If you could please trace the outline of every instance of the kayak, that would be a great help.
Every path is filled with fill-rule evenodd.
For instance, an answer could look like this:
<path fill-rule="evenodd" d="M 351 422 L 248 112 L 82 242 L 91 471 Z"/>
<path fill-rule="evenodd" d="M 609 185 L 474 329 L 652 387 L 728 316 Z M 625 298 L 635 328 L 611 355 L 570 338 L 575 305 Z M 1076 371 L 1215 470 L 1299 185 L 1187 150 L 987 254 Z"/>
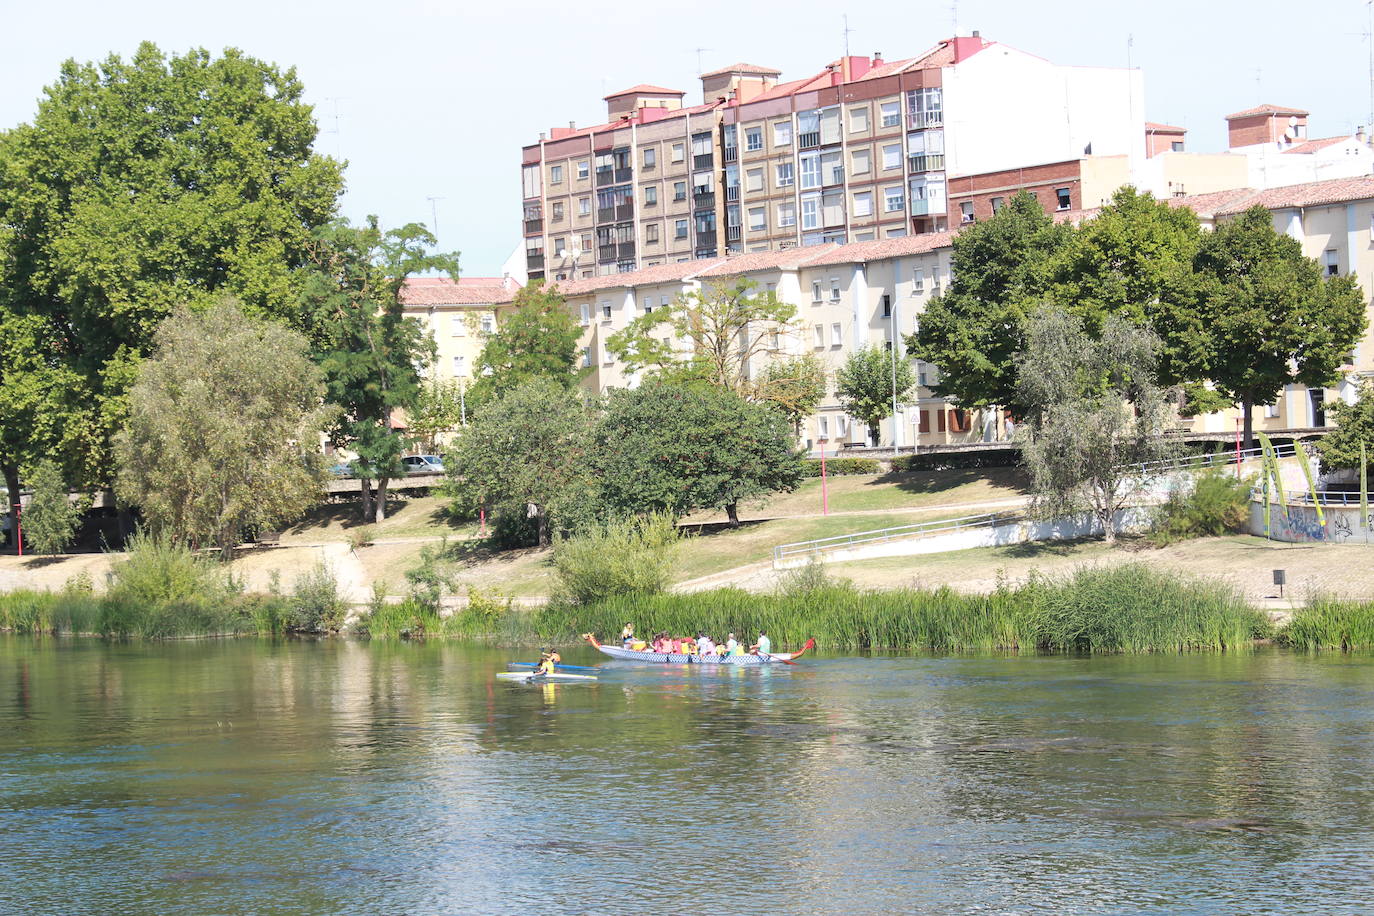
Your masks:
<path fill-rule="evenodd" d="M 567 673 L 557 671 L 548 674 L 531 671 L 522 671 L 518 672 L 498 672 L 495 677 L 505 680 L 529 683 L 570 682 L 595 682 L 598 678 L 594 675 L 583 675 Z"/>
<path fill-rule="evenodd" d="M 575 673 L 579 672 L 583 673 L 598 672 L 600 669 L 596 667 L 556 664 L 555 667 L 556 671 L 571 672 Z M 537 667 L 537 663 L 511 662 L 507 666 L 510 670 L 527 669 L 533 669 Z"/>
<path fill-rule="evenodd" d="M 790 664 L 815 646 L 814 639 L 809 639 L 800 651 L 793 653 L 752 654 L 719 656 L 711 655 L 692 655 L 681 653 L 661 653 L 649 651 L 641 651 L 600 644 L 593 634 L 584 634 L 584 639 L 601 652 L 614 659 L 646 663 L 754 666 L 778 663 Z"/>

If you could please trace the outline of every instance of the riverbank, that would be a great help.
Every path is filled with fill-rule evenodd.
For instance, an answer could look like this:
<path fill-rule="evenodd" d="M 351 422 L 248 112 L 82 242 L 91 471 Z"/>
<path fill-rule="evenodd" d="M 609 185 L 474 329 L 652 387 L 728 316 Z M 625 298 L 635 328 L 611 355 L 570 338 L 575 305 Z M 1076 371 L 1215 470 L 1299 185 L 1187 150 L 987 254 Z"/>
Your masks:
<path fill-rule="evenodd" d="M 1305 650 L 1374 650 L 1374 603 L 1320 598 L 1280 626 L 1224 585 L 1163 574 L 1138 564 L 1107 568 L 1086 568 L 1061 579 L 1038 576 L 982 594 L 965 594 L 946 588 L 869 591 L 809 573 L 798 575 L 789 587 L 771 595 L 726 588 L 683 595 L 626 596 L 583 607 L 557 603 L 529 608 L 479 595 L 451 613 L 410 600 L 397 603 L 375 602 L 343 635 L 388 639 L 473 639 L 504 645 L 575 644 L 584 631 L 612 635 L 628 620 L 641 632 L 695 633 L 701 629 L 719 638 L 730 632 L 751 636 L 764 629 L 778 647 L 795 647 L 814 637 L 822 650 L 973 651 L 1128 653 L 1244 651 L 1263 641 Z M 338 633 L 344 622 L 338 603 L 321 594 L 255 595 L 220 594 L 212 600 L 130 601 L 126 596 L 70 592 L 14 592 L 0 596 L 0 629 L 24 633 L 140 638 Z"/>

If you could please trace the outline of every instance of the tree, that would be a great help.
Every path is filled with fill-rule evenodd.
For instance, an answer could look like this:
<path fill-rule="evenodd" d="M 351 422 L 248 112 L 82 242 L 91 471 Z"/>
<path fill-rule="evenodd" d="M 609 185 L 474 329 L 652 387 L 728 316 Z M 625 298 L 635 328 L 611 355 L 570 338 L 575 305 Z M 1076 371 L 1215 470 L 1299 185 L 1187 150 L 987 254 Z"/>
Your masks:
<path fill-rule="evenodd" d="M 701 380 L 750 400 L 760 399 L 760 392 L 751 378 L 751 367 L 763 361 L 776 347 L 771 334 L 775 330 L 782 334 L 792 334 L 796 307 L 779 299 L 772 291 L 754 293 L 757 284 L 742 278 L 708 284 L 703 290 L 678 295 L 670 306 L 641 315 L 607 340 L 607 349 L 624 363 L 627 373 L 650 369 L 665 378 L 681 382 Z"/>
<path fill-rule="evenodd" d="M 1327 386 L 1357 344 L 1366 327 L 1363 297 L 1352 276 L 1323 277 L 1320 264 L 1303 256 L 1299 242 L 1274 230 L 1269 212 L 1258 205 L 1220 225 L 1203 239 L 1197 258 L 1198 287 L 1197 307 L 1198 325 L 1205 330 L 1205 376 L 1222 399 L 1241 408 L 1246 446 L 1251 444 L 1253 406 L 1272 402 L 1287 384 L 1299 383 L 1312 387 Z"/>
<path fill-rule="evenodd" d="M 548 378 L 535 378 L 478 407 L 450 450 L 446 466 L 455 511 L 466 516 L 480 505 L 502 513 L 533 517 L 536 521 L 538 544 L 548 546 L 554 520 L 562 501 L 580 492 L 585 480 L 585 459 L 592 415 L 584 394 Z"/>
<path fill-rule="evenodd" d="M 181 303 L 208 303 L 221 291 L 238 295 L 247 311 L 290 319 L 297 311 L 300 275 L 312 231 L 333 216 L 342 187 L 341 164 L 312 152 L 317 128 L 296 74 L 229 49 L 216 59 L 203 49 L 169 57 L 145 42 L 128 62 L 112 55 L 97 66 L 67 61 L 40 101 L 34 120 L 0 134 L 0 311 L 6 328 L 31 321 L 18 341 L 38 348 L 0 365 L 5 387 L 27 389 L 53 381 L 79 394 L 79 411 L 61 398 L 30 399 L 20 412 L 0 411 L 0 440 L 11 443 L 38 430 L 78 425 L 63 437 L 69 479 L 84 486 L 108 485 L 112 477 L 109 439 L 124 421 L 128 388 L 161 320 Z M 31 457 L 9 448 L 0 457 L 10 480 Z"/>
<path fill-rule="evenodd" d="M 1032 510 L 1041 517 L 1052 518 L 1087 510 L 1101 524 L 1108 543 L 1116 541 L 1117 513 L 1137 497 L 1145 483 L 1140 466 L 1169 458 L 1178 450 L 1166 394 L 1155 381 L 1158 341 L 1154 333 L 1109 314 L 1096 339 L 1085 329 L 1085 320 L 1052 308 L 1036 314 L 1028 321 L 1026 351 L 1016 360 L 1020 396 L 1029 411 L 1022 427 L 1022 459 L 1032 478 Z"/>
<path fill-rule="evenodd" d="M 341 409 L 329 436 L 334 446 L 353 450 L 359 457 L 352 463 L 360 480 L 363 519 L 372 523 L 384 520 L 388 480 L 404 475 L 400 460 L 408 441 L 393 425 L 393 410 L 413 406 L 420 390 L 419 368 L 432 360 L 432 342 L 417 320 L 405 317 L 400 292 L 408 276 L 432 269 L 457 274 L 457 253 L 428 253 L 437 240 L 422 225 L 412 224 L 383 233 L 374 215 L 360 228 L 339 219 L 321 230 L 310 254 L 315 267 L 306 286 L 305 309 L 317 360 L 324 372 L 328 401 Z M 372 497 L 373 480 L 377 483 L 375 501 Z"/>
<path fill-rule="evenodd" d="M 68 487 L 58 466 L 53 461 L 42 461 L 35 466 L 30 475 L 31 501 L 22 516 L 24 543 L 38 554 L 55 554 L 63 552 L 72 542 L 87 504 L 85 499 L 75 502 L 70 499 Z"/>
<path fill-rule="evenodd" d="M 739 525 L 738 503 L 774 492 L 795 490 L 801 481 L 802 466 L 787 419 L 765 406 L 748 402 L 733 392 L 701 382 L 683 386 L 652 379 L 636 389 L 612 391 L 605 414 L 597 425 L 588 459 L 593 479 L 598 483 L 600 501 L 610 512 L 628 516 L 663 511 L 679 517 L 697 508 L 725 509 L 732 527 Z"/>
<path fill-rule="evenodd" d="M 827 386 L 827 371 L 825 365 L 813 354 L 777 358 L 767 363 L 755 379 L 755 391 L 758 400 L 780 412 L 789 419 L 797 436 L 801 436 L 801 425 L 804 419 L 813 413 L 825 395 Z"/>
<path fill-rule="evenodd" d="M 561 294 L 554 288 L 545 288 L 540 281 L 535 281 L 517 292 L 513 303 L 514 309 L 501 315 L 495 333 L 488 337 L 477 361 L 478 377 L 473 387 L 472 400 L 477 403 L 507 392 L 535 378 L 546 377 L 570 389 L 591 370 L 576 366 L 582 329 L 569 311 Z"/>
<path fill-rule="evenodd" d="M 1336 425 L 1335 429 L 1320 439 L 1317 443 L 1323 470 L 1360 469 L 1362 456 L 1366 461 L 1374 456 L 1374 383 L 1366 380 L 1361 383 L 1356 402 L 1350 403 L 1338 401 L 1329 408 Z"/>
<path fill-rule="evenodd" d="M 212 542 L 228 560 L 246 528 L 270 529 L 291 520 L 322 499 L 326 473 L 317 444 L 320 431 L 330 423 L 332 411 L 320 402 L 325 390 L 305 337 L 277 323 L 245 314 L 235 301 L 224 299 L 199 314 L 183 307 L 163 322 L 155 337 L 156 353 L 142 363 L 130 395 L 128 425 L 115 437 L 116 491 L 121 500 L 139 506 L 155 531 L 196 548 Z"/>
<path fill-rule="evenodd" d="M 898 358 L 894 351 L 874 346 L 865 346 L 852 352 L 838 372 L 836 378 L 836 391 L 843 409 L 867 426 L 873 445 L 878 445 L 881 421 L 893 415 L 894 402 L 900 401 L 908 395 L 916 380 L 909 362 L 904 358 Z"/>
<path fill-rule="evenodd" d="M 1014 359 L 1023 347 L 1025 318 L 1043 304 L 1053 282 L 1058 258 L 1073 232 L 1070 227 L 1056 224 L 1030 193 L 1020 191 L 993 217 L 962 230 L 954 239 L 949 290 L 931 300 L 921 316 L 917 332 L 904 338 L 910 354 L 940 367 L 940 382 L 932 387 L 939 394 L 953 397 L 962 407 L 1019 406 Z"/>
<path fill-rule="evenodd" d="M 413 402 L 406 410 L 407 431 L 419 441 L 422 448 L 429 452 L 437 451 L 439 435 L 457 430 L 466 420 L 466 379 L 442 379 L 436 378 L 420 385 Z"/>

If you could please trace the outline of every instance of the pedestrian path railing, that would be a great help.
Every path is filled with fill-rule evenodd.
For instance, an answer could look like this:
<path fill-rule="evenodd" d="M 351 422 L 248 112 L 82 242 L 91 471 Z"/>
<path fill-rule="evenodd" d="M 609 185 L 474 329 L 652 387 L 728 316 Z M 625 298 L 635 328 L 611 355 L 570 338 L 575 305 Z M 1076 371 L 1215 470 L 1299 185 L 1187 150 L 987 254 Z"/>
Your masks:
<path fill-rule="evenodd" d="M 903 539 L 936 535 L 1013 523 L 1025 519 L 1024 513 L 1015 512 L 1011 513 L 994 513 L 935 520 L 930 522 L 859 532 L 776 546 L 773 550 L 774 566 L 788 559 L 806 556 L 816 556 L 833 551 Z"/>
<path fill-rule="evenodd" d="M 1223 468 L 1247 461 L 1262 458 L 1264 449 L 1257 447 L 1236 451 L 1207 453 L 1153 462 L 1146 462 L 1135 465 L 1122 465 L 1127 468 L 1139 468 L 1143 476 L 1155 476 L 1177 470 L 1193 470 L 1215 467 Z M 1280 459 L 1292 457 L 1298 453 L 1295 445 L 1291 443 L 1284 443 L 1273 446 L 1276 457 Z"/>

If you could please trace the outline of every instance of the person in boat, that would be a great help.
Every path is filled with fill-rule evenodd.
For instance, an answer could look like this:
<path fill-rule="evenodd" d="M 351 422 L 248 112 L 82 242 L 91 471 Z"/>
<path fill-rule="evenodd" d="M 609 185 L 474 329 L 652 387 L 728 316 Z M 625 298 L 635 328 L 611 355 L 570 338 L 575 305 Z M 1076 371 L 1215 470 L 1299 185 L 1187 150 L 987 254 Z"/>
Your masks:
<path fill-rule="evenodd" d="M 714 645 L 714 654 L 718 657 L 724 657 L 728 651 L 726 644 L 722 642 Z"/>
<path fill-rule="evenodd" d="M 734 633 L 729 633 L 725 644 L 727 652 L 727 654 L 742 654 L 735 651 L 739 645 L 737 641 Z"/>
<path fill-rule="evenodd" d="M 667 638 L 665 633 L 661 632 L 654 637 L 652 645 L 654 653 L 667 654 L 670 650 L 668 644 Z"/>
<path fill-rule="evenodd" d="M 697 651 L 699 655 L 712 655 L 715 651 L 715 643 L 708 635 L 703 632 L 699 632 L 697 639 Z"/>
<path fill-rule="evenodd" d="M 556 659 L 559 655 L 548 648 L 541 650 L 541 655 L 539 663 L 535 667 L 534 676 L 543 676 L 551 674 L 556 670 Z"/>
<path fill-rule="evenodd" d="M 682 637 L 678 643 L 678 650 L 680 654 L 689 655 L 695 655 L 697 652 L 697 645 L 695 641 L 687 637 Z"/>
<path fill-rule="evenodd" d="M 746 654 L 744 645 L 736 641 L 731 649 L 730 647 L 726 655 L 735 656 L 742 656 Z"/>
<path fill-rule="evenodd" d="M 622 647 L 628 649 L 634 641 L 634 630 L 632 624 L 627 623 L 622 630 L 621 637 L 622 643 Z"/>
<path fill-rule="evenodd" d="M 758 642 L 750 647 L 750 652 L 754 654 L 763 655 L 771 655 L 771 641 L 764 630 L 760 630 L 759 635 Z"/>

